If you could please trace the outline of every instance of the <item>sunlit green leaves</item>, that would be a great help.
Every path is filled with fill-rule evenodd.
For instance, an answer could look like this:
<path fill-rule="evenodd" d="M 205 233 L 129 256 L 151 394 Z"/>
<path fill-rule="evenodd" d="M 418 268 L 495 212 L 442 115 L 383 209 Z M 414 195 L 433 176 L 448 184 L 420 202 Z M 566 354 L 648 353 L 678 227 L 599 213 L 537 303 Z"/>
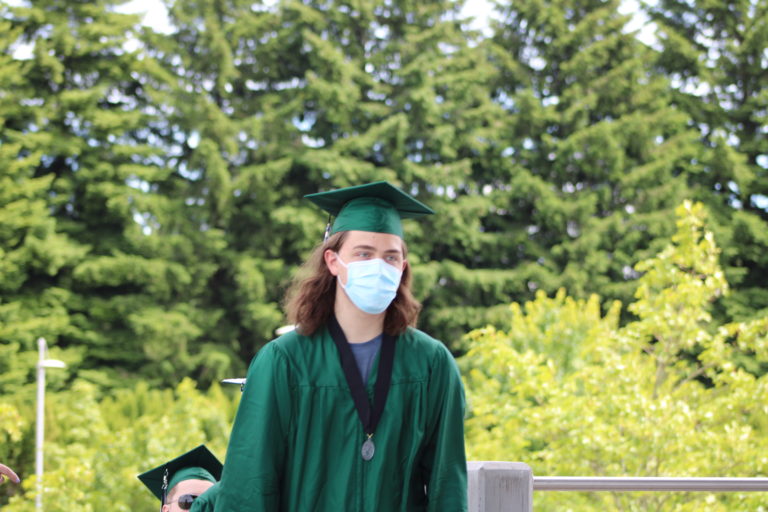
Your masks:
<path fill-rule="evenodd" d="M 203 394 L 188 378 L 169 390 L 153 390 L 141 383 L 134 389 L 117 390 L 111 398 L 101 398 L 96 386 L 78 380 L 69 390 L 49 395 L 47 399 L 44 489 L 45 509 L 53 512 L 90 511 L 103 510 L 106 502 L 110 511 L 148 510 L 158 506 L 154 496 L 135 478 L 138 474 L 175 457 L 204 442 L 223 462 L 230 427 L 239 398 L 239 390 L 234 387 L 222 389 L 215 385 Z M 16 512 L 35 510 L 36 480 L 29 468 L 18 468 L 23 480 L 23 494 L 12 498 L 5 510 Z M 19 442 L 20 419 L 13 409 L 0 402 L 1 439 Z"/>
<path fill-rule="evenodd" d="M 767 319 L 718 326 L 709 315 L 710 304 L 725 292 L 727 285 L 717 261 L 718 250 L 705 226 L 705 215 L 700 203 L 686 202 L 678 208 L 677 231 L 671 244 L 655 257 L 637 264 L 640 277 L 636 301 L 629 306 L 640 319 L 620 327 L 618 303 L 602 312 L 596 296 L 588 301 L 571 300 L 562 291 L 551 299 L 544 294 L 521 306 L 515 303 L 508 330 L 484 329 L 468 334 L 469 351 L 462 359 L 471 410 L 467 422 L 467 440 L 470 460 L 521 460 L 531 465 L 536 476 L 761 476 L 768 469 L 765 403 L 754 398 L 766 395 L 768 377 L 740 368 L 738 354 L 751 353 L 755 359 L 766 363 Z M 537 510 L 675 510 L 720 510 L 751 509 L 761 502 L 758 495 L 732 493 L 708 495 L 702 493 L 592 494 L 536 492 L 534 502 Z"/>

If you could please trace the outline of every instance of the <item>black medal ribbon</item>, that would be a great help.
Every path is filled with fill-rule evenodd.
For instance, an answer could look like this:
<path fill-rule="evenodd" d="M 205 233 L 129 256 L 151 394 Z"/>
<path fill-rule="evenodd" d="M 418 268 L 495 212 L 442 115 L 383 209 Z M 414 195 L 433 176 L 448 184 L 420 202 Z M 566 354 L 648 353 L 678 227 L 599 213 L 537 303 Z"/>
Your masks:
<path fill-rule="evenodd" d="M 331 316 L 328 325 L 329 331 L 339 352 L 343 371 L 351 393 L 355 407 L 367 437 L 362 448 L 362 455 L 365 460 L 370 460 L 374 455 L 373 435 L 382 415 L 390 387 L 394 357 L 395 337 L 384 333 L 381 348 L 377 377 L 374 388 L 373 405 L 370 404 L 362 378 L 355 362 L 354 356 L 345 335 L 335 316 Z"/>

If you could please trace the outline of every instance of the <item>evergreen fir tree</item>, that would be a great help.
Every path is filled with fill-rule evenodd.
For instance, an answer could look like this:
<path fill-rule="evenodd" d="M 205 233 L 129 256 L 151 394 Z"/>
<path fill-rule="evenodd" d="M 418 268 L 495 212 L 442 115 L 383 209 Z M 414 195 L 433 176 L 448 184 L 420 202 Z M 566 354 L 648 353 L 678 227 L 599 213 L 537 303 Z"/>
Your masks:
<path fill-rule="evenodd" d="M 46 157 L 43 149 L 51 143 L 51 136 L 39 127 L 41 101 L 26 78 L 31 62 L 15 58 L 14 53 L 24 51 L 18 47 L 23 28 L 11 22 L 8 6 L 0 5 L 0 385 L 8 396 L 20 400 L 33 396 L 33 389 L 25 384 L 32 382 L 38 356 L 36 340 L 41 336 L 52 342 L 72 331 L 68 308 L 72 293 L 62 281 L 83 258 L 88 249 L 61 232 L 48 204 L 49 191 L 55 176 L 35 173 Z M 81 359 L 78 349 L 58 356 L 72 362 Z"/>
<path fill-rule="evenodd" d="M 690 115 L 692 126 L 699 132 L 702 145 L 707 150 L 697 162 L 692 180 L 698 188 L 698 196 L 713 211 L 714 231 L 723 252 L 723 267 L 733 288 L 720 313 L 734 320 L 763 315 L 768 309 L 768 234 L 768 143 L 765 127 L 768 122 L 768 98 L 765 93 L 768 82 L 766 26 L 768 22 L 768 2 L 763 0 L 718 2 L 663 0 L 645 5 L 646 11 L 658 27 L 657 36 L 660 53 L 657 63 L 660 70 L 671 78 L 674 89 L 674 103 Z"/>
<path fill-rule="evenodd" d="M 143 143 L 135 134 L 142 131 L 151 116 L 141 85 L 136 79 L 147 65 L 128 47 L 139 18 L 113 12 L 116 2 L 67 2 L 45 1 L 8 9 L 7 20 L 20 37 L 13 43 L 28 45 L 33 56 L 20 66 L 24 104 L 34 107 L 5 122 L 2 136 L 22 141 L 19 156 L 30 155 L 35 159 L 20 171 L 35 188 L 42 202 L 35 206 L 46 214 L 37 216 L 57 238 L 39 249 L 56 263 L 48 266 L 46 272 L 24 282 L 23 292 L 38 297 L 55 295 L 63 323 L 49 338 L 49 343 L 80 351 L 84 361 L 71 369 L 105 386 L 114 385 L 114 380 L 140 374 L 151 380 L 173 379 L 190 371 L 186 343 L 197 333 L 189 306 L 183 300 L 192 282 L 188 269 L 163 253 L 164 243 L 151 235 L 156 217 L 165 202 L 154 193 L 153 182 L 163 179 L 166 171 L 151 161 L 159 150 Z M 39 329 L 31 330 L 28 337 L 37 338 Z"/>
<path fill-rule="evenodd" d="M 499 189 L 497 208 L 503 213 L 494 219 L 514 234 L 517 244 L 504 256 L 516 270 L 510 277 L 518 282 L 517 301 L 538 289 L 551 293 L 560 287 L 581 298 L 593 292 L 628 302 L 635 288 L 634 263 L 656 252 L 670 234 L 668 221 L 675 206 L 690 194 L 686 182 L 691 160 L 699 153 L 694 134 L 688 128 L 686 114 L 671 106 L 668 80 L 652 68 L 653 52 L 626 30 L 628 16 L 619 13 L 619 1 L 598 0 L 583 2 L 556 0 L 511 2 L 501 7 L 499 23 L 495 23 L 493 61 L 499 66 L 501 79 L 495 86 L 496 97 L 510 114 L 505 129 L 505 156 L 500 167 L 509 179 L 502 180 L 507 190 Z"/>
<path fill-rule="evenodd" d="M 208 304 L 227 304 L 218 329 L 217 345 L 234 346 L 244 362 L 271 336 L 281 317 L 280 301 L 290 274 L 320 240 L 327 218 L 301 198 L 306 193 L 384 179 L 390 180 L 441 211 L 438 219 L 423 228 L 408 226 L 408 241 L 416 270 L 417 292 L 426 305 L 422 326 L 439 337 L 460 338 L 463 324 L 446 324 L 459 297 L 442 288 L 442 274 L 451 271 L 453 254 L 443 252 L 446 237 L 461 241 L 464 227 L 451 226 L 450 219 L 466 224 L 464 213 L 442 217 L 453 205 L 456 187 L 472 187 L 472 159 L 485 152 L 501 110 L 491 102 L 485 82 L 492 69 L 484 63 L 481 47 L 468 45 L 458 14 L 460 3 L 439 1 L 416 4 L 373 1 L 356 4 L 284 1 L 271 8 L 252 8 L 251 3 L 219 3 L 217 11 L 206 4 L 180 0 L 171 8 L 171 19 L 178 32 L 166 37 L 151 33 L 146 42 L 150 52 L 179 78 L 180 87 L 167 89 L 168 110 L 176 113 L 173 131 L 166 132 L 165 139 L 194 140 L 195 148 L 180 143 L 179 156 L 168 164 L 186 169 L 186 190 L 179 195 L 199 206 L 199 222 L 222 228 L 226 249 L 217 255 L 218 279 L 209 286 L 212 295 Z M 228 199 L 216 200 L 197 192 L 217 190 L 210 182 L 214 168 L 229 186 Z M 203 59 L 209 50 L 194 45 L 213 40 L 222 41 L 223 54 Z M 226 204 L 228 214 L 214 223 L 213 204 Z M 505 295 L 495 295 L 473 310 L 502 301 Z M 439 260 L 420 269 L 419 261 Z M 205 143 L 206 158 L 197 157 Z"/>

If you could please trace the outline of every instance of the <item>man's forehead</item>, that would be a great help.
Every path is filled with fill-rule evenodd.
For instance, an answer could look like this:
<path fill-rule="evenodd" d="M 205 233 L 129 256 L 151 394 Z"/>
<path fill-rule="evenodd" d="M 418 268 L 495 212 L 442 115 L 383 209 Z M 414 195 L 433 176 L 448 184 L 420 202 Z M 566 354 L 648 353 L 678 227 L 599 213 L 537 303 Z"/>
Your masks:
<path fill-rule="evenodd" d="M 366 248 L 376 250 L 402 252 L 403 248 L 403 242 L 401 238 L 395 235 L 380 233 L 357 231 L 349 231 L 344 245 L 351 248 Z"/>
<path fill-rule="evenodd" d="M 189 494 L 201 494 L 212 486 L 214 483 L 207 480 L 197 479 L 189 479 L 178 483 L 173 490 L 174 495 Z"/>

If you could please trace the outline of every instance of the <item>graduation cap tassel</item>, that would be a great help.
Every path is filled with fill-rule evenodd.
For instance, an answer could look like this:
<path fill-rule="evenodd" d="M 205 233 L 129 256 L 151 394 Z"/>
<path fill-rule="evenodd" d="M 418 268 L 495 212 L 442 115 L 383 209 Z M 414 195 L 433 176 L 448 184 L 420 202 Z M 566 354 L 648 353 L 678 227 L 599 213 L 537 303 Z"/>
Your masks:
<path fill-rule="evenodd" d="M 324 243 L 329 238 L 331 227 L 331 216 L 329 213 L 328 221 L 325 230 L 323 240 Z"/>
<path fill-rule="evenodd" d="M 161 512 L 165 503 L 167 495 L 168 479 L 168 471 L 167 466 L 164 471 L 163 478 L 162 490 L 161 507 Z"/>

